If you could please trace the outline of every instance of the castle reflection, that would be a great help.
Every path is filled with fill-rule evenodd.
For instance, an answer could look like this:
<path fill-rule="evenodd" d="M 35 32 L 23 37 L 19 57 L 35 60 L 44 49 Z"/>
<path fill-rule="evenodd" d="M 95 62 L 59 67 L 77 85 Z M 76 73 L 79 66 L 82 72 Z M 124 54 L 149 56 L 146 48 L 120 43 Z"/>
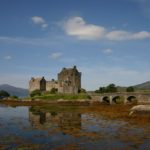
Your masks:
<path fill-rule="evenodd" d="M 39 129 L 48 129 L 48 128 L 52 129 L 56 128 L 60 130 L 65 133 L 76 131 L 80 131 L 81 129 L 81 114 L 76 112 L 51 112 L 43 110 L 41 110 L 35 107 L 31 107 L 29 110 L 29 120 L 31 124 L 32 128 Z"/>

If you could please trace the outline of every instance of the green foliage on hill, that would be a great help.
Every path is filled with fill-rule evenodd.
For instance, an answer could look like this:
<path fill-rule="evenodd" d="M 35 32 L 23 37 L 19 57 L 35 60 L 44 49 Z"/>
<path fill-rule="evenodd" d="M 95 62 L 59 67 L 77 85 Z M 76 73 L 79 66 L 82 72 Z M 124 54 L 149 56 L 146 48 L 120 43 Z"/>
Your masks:
<path fill-rule="evenodd" d="M 95 93 L 112 93 L 117 92 L 117 88 L 115 84 L 109 84 L 109 85 L 105 87 L 100 87 L 97 91 L 96 89 Z"/>
<path fill-rule="evenodd" d="M 126 88 L 126 92 L 134 92 L 134 87 L 131 86 Z"/>

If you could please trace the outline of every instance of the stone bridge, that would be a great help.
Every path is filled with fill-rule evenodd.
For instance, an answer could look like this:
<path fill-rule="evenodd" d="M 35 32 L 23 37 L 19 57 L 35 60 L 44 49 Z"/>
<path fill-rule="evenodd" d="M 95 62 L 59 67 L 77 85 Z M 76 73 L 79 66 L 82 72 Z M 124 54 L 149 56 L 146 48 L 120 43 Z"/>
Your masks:
<path fill-rule="evenodd" d="M 135 92 L 131 93 L 130 92 L 126 93 L 128 92 L 121 93 L 117 92 L 119 93 L 105 93 L 103 94 L 89 93 L 90 97 L 91 95 L 92 100 L 97 101 L 111 103 L 109 104 L 117 103 L 119 101 L 125 103 L 123 104 L 134 102 L 132 101 L 137 101 L 139 103 L 150 103 L 150 93 L 139 93 Z"/>

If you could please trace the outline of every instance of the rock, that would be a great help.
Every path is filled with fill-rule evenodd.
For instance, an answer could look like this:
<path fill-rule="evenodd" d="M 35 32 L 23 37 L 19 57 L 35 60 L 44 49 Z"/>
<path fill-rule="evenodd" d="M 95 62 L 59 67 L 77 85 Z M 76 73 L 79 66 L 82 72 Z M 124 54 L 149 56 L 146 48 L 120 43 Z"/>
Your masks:
<path fill-rule="evenodd" d="M 130 115 L 131 117 L 132 114 L 137 112 L 138 113 L 142 112 L 141 113 L 145 112 L 146 113 L 150 113 L 150 105 L 139 105 L 132 107 L 130 110 L 129 116 Z"/>
<path fill-rule="evenodd" d="M 64 99 L 59 99 L 56 101 L 60 102 L 64 101 Z"/>

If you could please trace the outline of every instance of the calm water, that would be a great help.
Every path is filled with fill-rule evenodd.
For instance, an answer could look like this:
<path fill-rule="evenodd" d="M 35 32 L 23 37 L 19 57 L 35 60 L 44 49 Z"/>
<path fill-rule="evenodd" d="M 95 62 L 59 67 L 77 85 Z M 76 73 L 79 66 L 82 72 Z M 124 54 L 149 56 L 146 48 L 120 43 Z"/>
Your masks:
<path fill-rule="evenodd" d="M 74 108 L 69 109 L 61 108 L 54 109 L 46 107 L 47 108 L 39 107 L 7 107 L 0 105 L 0 150 L 13 150 L 11 149 L 18 150 L 71 150 L 81 149 L 86 150 L 129 150 L 133 149 L 137 150 L 150 150 L 150 130 L 149 126 L 145 127 L 138 127 L 135 125 L 131 125 L 127 122 L 116 120 L 112 120 L 104 118 L 100 113 L 93 113 L 86 111 L 81 113 L 81 111 Z"/>

